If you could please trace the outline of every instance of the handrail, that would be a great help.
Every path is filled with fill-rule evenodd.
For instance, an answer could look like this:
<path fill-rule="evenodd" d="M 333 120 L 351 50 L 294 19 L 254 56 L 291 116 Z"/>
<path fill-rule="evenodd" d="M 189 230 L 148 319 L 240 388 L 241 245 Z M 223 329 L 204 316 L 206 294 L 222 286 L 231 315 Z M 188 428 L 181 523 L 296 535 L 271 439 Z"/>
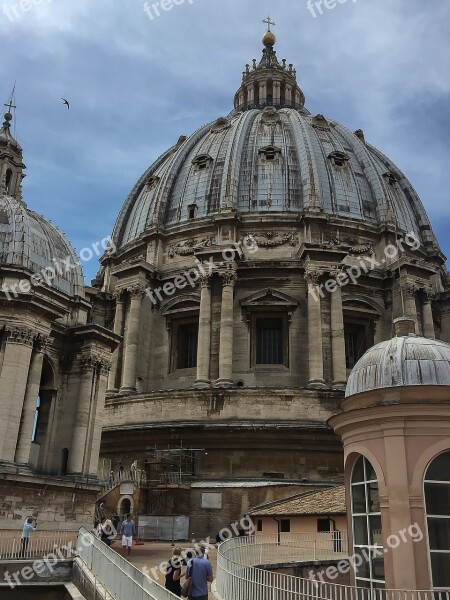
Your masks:
<path fill-rule="evenodd" d="M 78 532 L 74 531 L 41 531 L 31 532 L 28 543 L 24 544 L 22 541 L 22 532 L 17 530 L 0 530 L 0 560 L 12 560 L 20 558 L 29 559 L 35 559 L 44 558 L 47 556 L 55 556 L 59 559 L 69 559 L 73 557 L 76 551 L 76 543 Z"/>
<path fill-rule="evenodd" d="M 93 533 L 81 527 L 78 538 L 77 547 L 79 559 L 111 596 L 118 600 L 173 600 L 176 596 L 143 573 L 97 538 Z"/>
<path fill-rule="evenodd" d="M 310 561 L 313 547 L 299 559 L 308 538 L 299 534 L 281 534 L 277 536 L 266 536 L 257 534 L 253 536 L 233 538 L 224 542 L 218 546 L 217 578 L 216 582 L 217 592 L 223 600 L 293 600 L 450 600 L 450 592 L 446 591 L 366 589 L 352 586 L 328 583 L 315 579 L 300 578 L 262 569 L 261 565 L 274 564 L 275 560 L 266 561 L 265 557 L 270 556 L 275 559 L 278 551 L 282 555 L 286 548 L 297 549 L 295 558 L 291 558 L 291 562 Z M 316 553 L 316 560 L 330 560 L 332 553 L 323 549 L 320 553 Z M 342 551 L 334 555 L 335 560 L 342 560 Z M 297 547 L 295 539 L 297 535 Z"/>

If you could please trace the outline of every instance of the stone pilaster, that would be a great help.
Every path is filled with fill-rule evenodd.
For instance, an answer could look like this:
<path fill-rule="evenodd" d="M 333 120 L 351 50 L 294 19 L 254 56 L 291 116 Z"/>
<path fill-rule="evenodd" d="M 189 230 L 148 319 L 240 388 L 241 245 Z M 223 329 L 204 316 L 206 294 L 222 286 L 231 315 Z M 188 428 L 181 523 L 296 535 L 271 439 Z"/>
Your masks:
<path fill-rule="evenodd" d="M 103 423 L 105 398 L 108 380 L 108 376 L 110 372 L 110 366 L 108 360 L 102 359 L 99 363 L 98 378 L 97 393 L 95 401 L 95 416 L 93 413 L 93 418 L 91 423 L 90 440 L 90 449 L 88 473 L 93 476 L 97 475 L 100 450 L 101 438 Z"/>
<path fill-rule="evenodd" d="M 196 387 L 210 387 L 210 359 L 211 337 L 211 299 L 210 276 L 201 277 L 200 286 L 201 284 L 201 294 L 199 320 L 197 360 L 197 378 L 195 384 Z"/>
<path fill-rule="evenodd" d="M 29 329 L 7 328 L 6 333 L 6 343 L 0 375 L 0 388 L 1 392 L 0 409 L 0 459 L 7 462 L 13 462 L 15 457 L 21 419 L 27 385 L 34 340 L 37 334 Z"/>
<path fill-rule="evenodd" d="M 407 281 L 403 286 L 402 291 L 403 294 L 404 316 L 410 317 L 412 319 L 417 323 L 417 315 L 416 296 L 418 289 L 417 283 Z M 416 334 L 417 332 L 417 326 L 416 328 Z"/>
<path fill-rule="evenodd" d="M 126 340 L 124 350 L 124 361 L 122 383 L 120 390 L 121 393 L 132 393 L 136 392 L 136 375 L 140 326 L 140 320 L 142 301 L 145 290 L 143 286 L 137 285 L 128 289 L 131 295 L 131 299 Z"/>
<path fill-rule="evenodd" d="M 223 286 L 222 291 L 221 321 L 220 330 L 219 367 L 219 376 L 216 385 L 222 387 L 230 387 L 233 383 L 232 375 L 233 357 L 233 330 L 234 320 L 233 316 L 234 294 L 234 288 L 237 278 L 236 272 L 233 268 L 221 273 Z"/>
<path fill-rule="evenodd" d="M 30 365 L 24 404 L 22 414 L 17 447 L 15 457 L 15 462 L 19 464 L 28 464 L 29 460 L 36 412 L 37 401 L 40 385 L 44 355 L 49 341 L 46 337 L 39 336 L 35 343 Z"/>
<path fill-rule="evenodd" d="M 123 336 L 124 314 L 124 300 L 125 290 L 119 290 L 114 295 L 116 302 L 114 326 L 114 333 Z M 123 342 L 116 349 L 113 354 L 108 384 L 108 393 L 114 393 L 118 392 L 118 387 L 116 387 L 116 383 L 118 364 L 120 349 Z"/>
<path fill-rule="evenodd" d="M 346 364 L 345 349 L 344 326 L 342 303 L 342 295 L 341 286 L 337 285 L 335 290 L 331 294 L 331 322 L 332 352 L 333 380 L 332 386 L 337 389 L 345 389 L 346 383 Z"/>
<path fill-rule="evenodd" d="M 323 352 L 322 331 L 321 302 L 320 291 L 318 285 L 321 273 L 312 269 L 307 271 L 305 275 L 308 287 L 307 293 L 308 295 L 308 329 L 309 351 L 309 381 L 308 386 L 315 388 L 324 388 Z"/>
<path fill-rule="evenodd" d="M 91 355 L 83 355 L 79 357 L 81 368 L 80 381 L 77 400 L 77 407 L 74 421 L 71 447 L 69 449 L 68 472 L 75 474 L 86 474 L 88 469 L 87 459 L 88 453 L 88 432 L 90 424 L 90 420 L 94 415 L 92 410 L 96 384 L 97 374 L 97 363 L 95 357 Z"/>
<path fill-rule="evenodd" d="M 435 339 L 435 334 L 434 325 L 431 302 L 432 296 L 431 291 L 426 290 L 422 306 L 423 336 L 429 339 Z"/>

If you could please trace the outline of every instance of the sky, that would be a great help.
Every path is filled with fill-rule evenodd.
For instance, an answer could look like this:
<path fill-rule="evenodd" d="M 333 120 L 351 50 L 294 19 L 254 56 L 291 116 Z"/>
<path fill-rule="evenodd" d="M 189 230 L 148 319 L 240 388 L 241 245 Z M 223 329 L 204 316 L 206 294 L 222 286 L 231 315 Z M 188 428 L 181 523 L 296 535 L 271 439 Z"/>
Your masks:
<path fill-rule="evenodd" d="M 67 236 L 79 253 L 110 234 L 124 199 L 143 172 L 182 135 L 188 135 L 206 123 L 232 111 L 234 94 L 240 85 L 245 64 L 260 57 L 267 13 L 276 22 L 277 56 L 295 65 L 308 109 L 340 122 L 351 130 L 364 129 L 366 140 L 387 155 L 405 172 L 422 199 L 444 253 L 450 257 L 450 74 L 450 4 L 449 0 L 310 0 L 309 8 L 306 0 L 221 0 L 163 0 L 164 9 L 151 0 L 145 12 L 143 0 L 1 0 L 0 5 L 0 103 L 6 102 L 16 81 L 15 135 L 23 148 L 27 176 L 24 182 L 24 199 L 30 208 L 52 220 Z M 94 259 L 83 265 L 87 284 L 95 275 L 99 264 Z M 63 104 L 61 96 L 70 100 L 70 111 Z"/>

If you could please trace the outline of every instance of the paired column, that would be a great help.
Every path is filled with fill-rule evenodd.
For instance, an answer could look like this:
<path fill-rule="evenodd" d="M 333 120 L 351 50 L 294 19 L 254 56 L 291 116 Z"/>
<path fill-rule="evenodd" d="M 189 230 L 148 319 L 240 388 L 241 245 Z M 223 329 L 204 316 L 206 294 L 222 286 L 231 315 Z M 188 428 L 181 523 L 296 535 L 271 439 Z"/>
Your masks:
<path fill-rule="evenodd" d="M 72 443 L 69 450 L 68 473 L 74 473 L 85 474 L 87 470 L 86 458 L 91 411 L 92 403 L 94 398 L 97 375 L 97 364 L 95 358 L 89 355 L 80 357 L 81 371 L 80 382 L 77 401 L 77 406 L 73 428 Z"/>
<path fill-rule="evenodd" d="M 200 279 L 201 293 L 199 320 L 197 360 L 197 378 L 195 384 L 196 387 L 209 387 L 210 383 L 210 359 L 211 337 L 211 297 L 210 276 L 205 276 Z"/>
<path fill-rule="evenodd" d="M 7 335 L 3 361 L 0 371 L 0 388 L 1 392 L 0 407 L 0 456 L 3 461 L 14 462 L 23 408 L 24 403 L 35 335 L 33 331 L 27 330 L 11 329 L 6 331 Z"/>
<path fill-rule="evenodd" d="M 19 464 L 28 464 L 29 460 L 36 412 L 37 400 L 39 393 L 43 362 L 46 346 L 48 342 L 48 338 L 39 337 L 36 341 L 33 354 L 31 360 L 23 409 L 19 433 L 19 437 L 15 455 L 15 462 Z"/>
<path fill-rule="evenodd" d="M 116 301 L 114 327 L 114 333 L 118 335 L 123 335 L 124 302 L 125 290 L 118 290 L 114 296 Z M 108 393 L 116 393 L 118 390 L 116 383 L 118 364 L 120 351 L 123 346 L 123 340 L 113 353 L 110 373 L 108 383 Z"/>
<path fill-rule="evenodd" d="M 313 270 L 306 271 L 308 302 L 308 327 L 309 349 L 309 387 L 318 388 L 325 388 L 323 366 L 322 335 L 321 301 L 318 284 L 321 273 Z"/>
<path fill-rule="evenodd" d="M 331 294 L 331 327 L 332 345 L 333 387 L 339 389 L 344 389 L 346 385 L 346 368 L 345 349 L 344 326 L 342 303 L 342 293 L 339 283 Z"/>
<path fill-rule="evenodd" d="M 98 473 L 98 466 L 100 451 L 101 439 L 103 423 L 104 407 L 107 384 L 110 371 L 110 367 L 107 360 L 103 359 L 98 363 L 98 380 L 96 397 L 92 412 L 91 426 L 91 430 L 89 438 L 89 455 L 86 464 L 87 471 L 89 475 L 96 476 Z"/>
<path fill-rule="evenodd" d="M 143 287 L 139 286 L 134 286 L 128 290 L 131 294 L 131 298 L 126 339 L 126 344 L 124 350 L 124 356 L 123 377 L 122 386 L 120 390 L 121 393 L 132 393 L 136 392 L 136 375 L 140 327 L 140 320 L 142 300 L 145 291 Z"/>
<path fill-rule="evenodd" d="M 219 378 L 216 385 L 223 387 L 228 387 L 233 385 L 232 373 L 233 359 L 233 330 L 234 320 L 233 316 L 234 294 L 234 288 L 237 278 L 235 269 L 231 269 L 221 274 L 223 282 L 221 314 L 220 339 L 219 362 Z"/>
<path fill-rule="evenodd" d="M 422 310 L 423 332 L 424 337 L 430 339 L 435 339 L 435 333 L 431 302 L 431 293 L 424 292 L 427 293 L 423 301 Z"/>

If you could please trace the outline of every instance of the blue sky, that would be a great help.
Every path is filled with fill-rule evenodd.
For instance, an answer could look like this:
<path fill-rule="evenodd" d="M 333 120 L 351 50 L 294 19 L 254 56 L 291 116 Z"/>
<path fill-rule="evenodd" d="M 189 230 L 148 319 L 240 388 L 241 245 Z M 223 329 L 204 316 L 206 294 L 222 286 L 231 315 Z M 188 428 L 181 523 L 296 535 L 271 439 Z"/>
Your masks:
<path fill-rule="evenodd" d="M 450 256 L 450 148 L 450 2 L 446 0 L 339 0 L 333 9 L 308 10 L 306 0 L 185 0 L 150 20 L 142 0 L 29 0 L 29 10 L 20 9 L 19 0 L 2 0 L 0 7 L 0 35 L 2 54 L 0 65 L 0 101 L 6 102 L 15 80 L 17 84 L 15 133 L 23 148 L 27 172 L 23 195 L 30 208 L 48 217 L 65 232 L 78 251 L 109 235 L 124 199 L 142 172 L 168 147 L 203 124 L 229 113 L 245 64 L 260 56 L 263 20 L 269 11 L 276 24 L 278 56 L 295 64 L 308 109 L 334 119 L 353 130 L 363 128 L 367 141 L 382 150 L 405 172 L 423 200 L 444 253 Z M 95 276 L 98 265 L 94 260 L 84 266 L 87 283 Z M 61 96 L 71 100 L 70 112 L 62 105 Z"/>

